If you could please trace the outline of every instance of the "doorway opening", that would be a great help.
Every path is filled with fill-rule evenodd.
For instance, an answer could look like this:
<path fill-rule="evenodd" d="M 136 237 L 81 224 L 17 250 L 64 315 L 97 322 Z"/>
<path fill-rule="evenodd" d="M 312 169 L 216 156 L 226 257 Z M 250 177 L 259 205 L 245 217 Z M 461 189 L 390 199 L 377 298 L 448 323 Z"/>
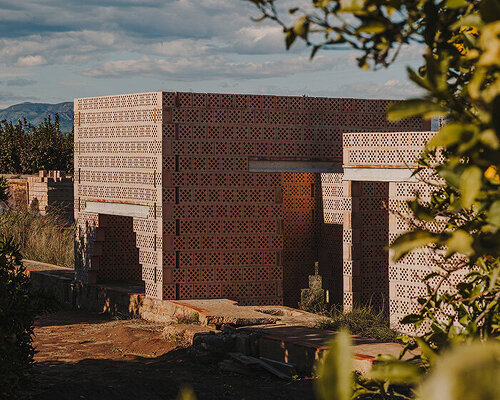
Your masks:
<path fill-rule="evenodd" d="M 93 258 L 97 261 L 96 283 L 111 282 L 126 282 L 142 284 L 142 269 L 139 260 L 139 251 L 136 245 L 136 234 L 133 230 L 133 217 L 125 216 L 103 214 L 99 214 L 99 219 L 94 246 Z"/>

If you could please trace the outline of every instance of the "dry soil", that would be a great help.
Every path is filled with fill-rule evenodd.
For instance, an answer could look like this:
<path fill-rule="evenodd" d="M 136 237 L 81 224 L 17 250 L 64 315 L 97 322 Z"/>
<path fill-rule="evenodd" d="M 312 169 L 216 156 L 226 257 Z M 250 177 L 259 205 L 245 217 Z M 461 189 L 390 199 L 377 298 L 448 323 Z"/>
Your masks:
<path fill-rule="evenodd" d="M 32 388 L 26 389 L 32 398 L 38 400 L 80 399 L 137 400 L 176 399 L 182 386 L 192 387 L 198 399 L 259 399 L 295 399 L 306 400 L 314 398 L 311 380 L 285 382 L 265 374 L 246 376 L 224 373 L 218 367 L 219 359 L 209 354 L 203 355 L 190 349 L 180 335 L 165 335 L 164 326 L 140 320 L 115 320 L 99 315 L 75 311 L 62 311 L 39 318 L 36 323 L 34 343 L 37 349 Z"/>

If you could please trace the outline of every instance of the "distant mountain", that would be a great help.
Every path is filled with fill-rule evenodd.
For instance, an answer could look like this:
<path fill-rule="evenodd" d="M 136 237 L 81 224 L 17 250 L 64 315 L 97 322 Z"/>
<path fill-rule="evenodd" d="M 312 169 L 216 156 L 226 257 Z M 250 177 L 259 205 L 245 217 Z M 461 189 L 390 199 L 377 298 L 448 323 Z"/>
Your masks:
<path fill-rule="evenodd" d="M 15 122 L 20 119 L 25 118 L 30 123 L 34 125 L 39 125 L 49 114 L 54 120 L 54 115 L 57 111 L 60 119 L 60 128 L 62 132 L 71 132 L 73 125 L 73 102 L 65 102 L 57 104 L 37 103 L 23 102 L 25 103 L 16 104 L 4 109 L 0 109 L 0 120 L 9 120 Z"/>

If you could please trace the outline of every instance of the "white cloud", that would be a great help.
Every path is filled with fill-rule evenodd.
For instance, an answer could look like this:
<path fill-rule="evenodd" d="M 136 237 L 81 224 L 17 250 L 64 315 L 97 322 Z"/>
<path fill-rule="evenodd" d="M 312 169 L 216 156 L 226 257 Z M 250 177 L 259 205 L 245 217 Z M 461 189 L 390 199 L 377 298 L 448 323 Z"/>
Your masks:
<path fill-rule="evenodd" d="M 31 67 L 43 65 L 47 63 L 45 59 L 45 58 L 40 55 L 37 55 L 33 56 L 23 56 L 19 57 L 17 61 L 17 65 L 23 67 Z"/>
<path fill-rule="evenodd" d="M 283 30 L 280 26 L 268 26 L 260 24 L 241 27 L 227 38 L 224 50 L 240 54 L 274 54 L 286 51 L 285 42 L 285 38 Z M 290 49 L 295 53 L 304 51 L 305 47 L 302 41 L 299 41 Z"/>
<path fill-rule="evenodd" d="M 349 71 L 349 83 L 357 71 L 354 51 L 320 52 L 311 63 L 308 50 L 301 39 L 297 41 L 289 52 L 285 51 L 283 30 L 277 24 L 267 21 L 256 23 L 249 18 L 258 16 L 258 10 L 246 1 L 223 0 L 0 0 L 2 11 L 0 15 L 0 78 L 26 74 L 30 67 L 49 66 L 56 65 L 60 68 L 45 67 L 33 69 L 29 77 L 40 82 L 34 85 L 18 86 L 21 95 L 33 95 L 27 90 L 34 90 L 36 95 L 69 98 L 108 91 L 120 91 L 122 82 L 118 78 L 125 78 L 133 90 L 145 90 L 166 84 L 181 89 L 190 86 L 185 82 L 193 82 L 193 90 L 236 90 L 235 85 L 247 92 L 304 93 L 310 95 L 323 91 L 325 95 L 366 96 L 392 97 L 394 93 L 405 97 L 411 90 L 403 82 L 391 84 L 384 82 L 358 82 L 354 84 L 344 83 L 345 71 Z M 408 46 L 401 51 L 400 60 L 415 63 L 420 56 L 420 48 Z M 288 19 L 287 9 L 298 2 L 294 0 L 280 0 L 277 5 Z M 55 81 L 49 93 L 44 85 Z M 343 74 L 328 73 L 342 70 Z"/>
<path fill-rule="evenodd" d="M 401 99 L 414 97 L 422 94 L 422 90 L 413 83 L 409 81 L 403 81 L 392 79 L 384 82 L 363 81 L 355 82 L 339 86 L 335 90 L 336 96 L 343 97 L 376 98 Z"/>
<path fill-rule="evenodd" d="M 164 57 L 195 57 L 212 52 L 216 50 L 215 46 L 207 40 L 181 39 L 177 39 L 175 40 L 157 42 L 137 50 L 142 52 Z"/>
<path fill-rule="evenodd" d="M 256 62 L 252 61 L 247 62 L 232 60 L 225 56 L 215 55 L 209 55 L 204 57 L 179 57 L 164 59 L 145 57 L 138 59 L 130 59 L 104 62 L 99 67 L 83 71 L 82 75 L 89 77 L 100 78 L 135 76 L 139 75 L 164 79 L 171 79 L 195 81 L 230 78 L 237 79 L 251 79 L 288 76 L 297 73 L 330 70 L 341 64 L 343 59 L 319 56 L 312 61 L 308 57 L 302 56 L 271 61 Z"/>

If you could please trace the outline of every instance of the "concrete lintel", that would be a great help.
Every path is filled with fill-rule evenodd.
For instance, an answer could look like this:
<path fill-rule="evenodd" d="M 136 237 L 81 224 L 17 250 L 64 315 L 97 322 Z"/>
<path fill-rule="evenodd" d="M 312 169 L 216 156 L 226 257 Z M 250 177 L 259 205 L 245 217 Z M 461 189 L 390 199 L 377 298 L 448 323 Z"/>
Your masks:
<path fill-rule="evenodd" d="M 83 212 L 125 216 L 143 218 L 147 218 L 149 214 L 149 206 L 145 205 L 122 203 L 99 202 L 87 201 L 85 211 Z"/>
<path fill-rule="evenodd" d="M 349 168 L 345 167 L 344 170 L 343 181 L 363 181 L 386 182 L 415 182 L 417 181 L 416 177 L 410 175 L 414 172 L 410 169 L 390 168 Z"/>
<path fill-rule="evenodd" d="M 249 172 L 285 172 L 308 173 L 325 173 L 342 172 L 343 170 L 339 164 L 331 161 L 314 161 L 292 160 L 249 160 Z"/>

